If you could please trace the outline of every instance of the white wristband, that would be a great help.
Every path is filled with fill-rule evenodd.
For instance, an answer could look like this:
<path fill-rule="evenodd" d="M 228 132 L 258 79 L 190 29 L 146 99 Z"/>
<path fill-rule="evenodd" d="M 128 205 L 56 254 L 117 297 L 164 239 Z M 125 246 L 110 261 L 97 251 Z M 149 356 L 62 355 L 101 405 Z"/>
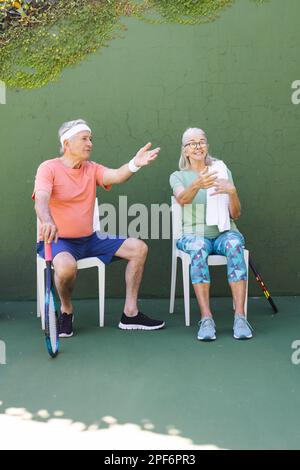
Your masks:
<path fill-rule="evenodd" d="M 135 158 L 135 157 L 128 163 L 129 169 L 132 173 L 135 173 L 140 170 L 140 167 L 137 167 L 134 162 Z"/>

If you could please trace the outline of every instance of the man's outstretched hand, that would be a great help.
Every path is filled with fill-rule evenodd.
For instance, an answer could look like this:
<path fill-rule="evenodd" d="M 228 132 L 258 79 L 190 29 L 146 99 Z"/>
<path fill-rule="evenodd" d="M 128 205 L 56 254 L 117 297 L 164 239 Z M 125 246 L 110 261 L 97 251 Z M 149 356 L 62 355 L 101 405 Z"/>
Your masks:
<path fill-rule="evenodd" d="M 137 167 L 143 167 L 148 165 L 155 161 L 160 151 L 159 147 L 153 150 L 150 150 L 152 145 L 150 142 L 143 147 L 139 150 L 134 158 L 134 162 Z"/>

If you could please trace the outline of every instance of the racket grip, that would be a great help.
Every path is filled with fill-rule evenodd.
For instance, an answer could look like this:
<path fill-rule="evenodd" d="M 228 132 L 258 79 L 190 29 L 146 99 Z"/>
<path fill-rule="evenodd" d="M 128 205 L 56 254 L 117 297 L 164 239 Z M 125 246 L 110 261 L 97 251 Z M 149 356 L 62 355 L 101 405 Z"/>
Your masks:
<path fill-rule="evenodd" d="M 51 244 L 45 243 L 45 261 L 47 262 L 52 261 L 52 248 Z"/>
<path fill-rule="evenodd" d="M 273 309 L 274 313 L 278 313 L 278 309 L 271 297 L 269 297 L 268 300 L 271 305 Z"/>

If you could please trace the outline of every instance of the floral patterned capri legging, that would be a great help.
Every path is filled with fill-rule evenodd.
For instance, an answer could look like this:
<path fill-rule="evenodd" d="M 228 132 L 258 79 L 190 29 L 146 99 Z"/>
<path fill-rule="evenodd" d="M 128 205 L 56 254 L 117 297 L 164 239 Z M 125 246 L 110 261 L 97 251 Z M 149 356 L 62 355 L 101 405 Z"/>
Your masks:
<path fill-rule="evenodd" d="M 183 235 L 177 242 L 177 248 L 187 253 L 191 256 L 191 279 L 193 284 L 202 283 L 210 283 L 210 277 L 207 259 L 209 255 L 213 254 L 222 255 L 227 257 L 227 272 L 228 282 L 234 282 L 247 280 L 247 270 L 244 258 L 243 248 L 245 243 L 244 238 L 241 233 L 233 231 L 227 231 L 212 239 L 191 234 Z"/>

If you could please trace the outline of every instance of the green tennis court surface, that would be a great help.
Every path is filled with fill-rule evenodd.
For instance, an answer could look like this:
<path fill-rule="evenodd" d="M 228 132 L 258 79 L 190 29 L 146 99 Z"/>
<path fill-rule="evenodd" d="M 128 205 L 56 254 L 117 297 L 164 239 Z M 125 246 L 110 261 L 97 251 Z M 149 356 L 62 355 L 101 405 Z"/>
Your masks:
<path fill-rule="evenodd" d="M 218 331 L 217 341 L 213 343 L 201 343 L 195 340 L 198 322 L 196 304 L 192 303 L 192 327 L 185 328 L 182 299 L 177 301 L 176 314 L 168 315 L 168 300 L 143 300 L 141 306 L 144 313 L 166 319 L 167 329 L 155 332 L 124 332 L 116 328 L 122 308 L 122 300 L 106 300 L 106 326 L 102 329 L 98 328 L 97 301 L 76 301 L 75 338 L 61 341 L 61 353 L 55 361 L 48 357 L 33 302 L 0 302 L 0 338 L 6 345 L 6 365 L 0 365 L 0 423 L 1 433 L 0 448 L 44 448 L 48 446 L 55 448 L 154 449 L 215 448 L 238 449 L 300 449 L 300 365 L 292 364 L 293 342 L 300 339 L 300 297 L 274 298 L 281 312 L 273 317 L 271 308 L 264 298 L 249 300 L 249 320 L 255 328 L 255 338 L 247 343 L 232 340 L 231 331 L 232 324 L 230 299 L 212 299 Z"/>

